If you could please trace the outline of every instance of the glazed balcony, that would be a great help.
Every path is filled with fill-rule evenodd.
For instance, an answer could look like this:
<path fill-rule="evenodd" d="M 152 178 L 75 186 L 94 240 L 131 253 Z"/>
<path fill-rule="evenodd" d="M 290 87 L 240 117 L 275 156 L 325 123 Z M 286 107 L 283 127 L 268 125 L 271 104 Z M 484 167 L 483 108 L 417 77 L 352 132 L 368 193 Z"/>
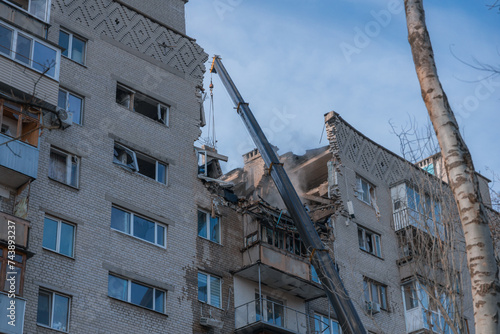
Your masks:
<path fill-rule="evenodd" d="M 8 214 L 4 212 L 0 211 L 0 242 L 8 243 L 9 238 L 8 238 L 10 230 L 12 235 L 12 231 L 14 231 L 15 241 L 16 246 L 26 249 L 28 246 L 28 235 L 30 223 L 24 219 Z"/>

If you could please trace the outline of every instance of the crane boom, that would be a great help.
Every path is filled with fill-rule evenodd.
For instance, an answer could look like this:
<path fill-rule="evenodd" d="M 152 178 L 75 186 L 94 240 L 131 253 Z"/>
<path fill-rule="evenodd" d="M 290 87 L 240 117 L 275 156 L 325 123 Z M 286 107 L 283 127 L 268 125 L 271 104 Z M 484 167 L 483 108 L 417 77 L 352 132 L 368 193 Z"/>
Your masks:
<path fill-rule="evenodd" d="M 325 249 L 311 219 L 305 209 L 284 168 L 255 118 L 248 105 L 243 99 L 222 63 L 220 56 L 215 55 L 213 59 L 210 73 L 218 73 L 234 104 L 262 157 L 293 221 L 303 242 L 312 255 L 311 260 L 331 304 L 345 333 L 358 334 L 366 334 L 366 331 L 356 310 L 344 287 L 340 277 L 329 254 Z"/>

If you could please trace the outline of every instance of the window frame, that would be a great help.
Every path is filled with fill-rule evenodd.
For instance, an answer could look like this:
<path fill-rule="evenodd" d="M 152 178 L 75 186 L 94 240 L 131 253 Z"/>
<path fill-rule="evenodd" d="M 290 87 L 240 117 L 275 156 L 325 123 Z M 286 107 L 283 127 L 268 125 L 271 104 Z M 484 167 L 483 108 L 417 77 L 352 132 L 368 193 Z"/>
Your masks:
<path fill-rule="evenodd" d="M 117 82 L 115 93 L 115 103 L 127 109 L 143 116 L 156 122 L 164 125 L 169 128 L 170 106 L 155 99 L 147 95 L 130 88 L 127 86 Z M 157 109 L 157 119 L 152 118 L 140 112 L 135 110 L 135 106 L 136 100 L 140 99 L 149 100 L 155 104 Z M 119 88 L 120 89 L 129 94 L 129 100 L 127 105 L 118 101 L 118 96 L 117 92 Z M 166 110 L 163 115 L 162 109 Z"/>
<path fill-rule="evenodd" d="M 152 157 L 130 148 L 123 145 L 118 142 L 114 142 L 114 151 L 120 149 L 124 151 L 129 155 L 132 160 L 131 164 L 127 164 L 119 160 L 117 156 L 113 153 L 113 163 L 128 169 L 133 172 L 153 180 L 159 183 L 164 185 L 168 185 L 169 176 L 169 164 L 158 160 Z M 154 162 L 155 166 L 155 179 L 141 172 L 139 165 L 139 159 L 145 161 Z M 164 170 L 164 183 L 160 179 L 159 166 L 163 166 Z"/>
<path fill-rule="evenodd" d="M 222 309 L 223 300 L 222 299 L 222 279 L 221 277 L 206 273 L 207 272 L 198 271 L 197 279 L 198 293 L 198 301 L 217 308 Z M 219 305 L 217 305 L 213 304 L 212 299 L 212 278 L 218 280 L 219 290 L 219 296 L 218 294 L 219 301 Z M 200 275 L 202 275 L 206 276 L 206 301 L 200 299 Z"/>
<path fill-rule="evenodd" d="M 154 220 L 139 214 L 133 212 L 122 207 L 116 205 L 112 205 L 111 224 L 113 223 L 112 217 L 113 213 L 113 209 L 119 210 L 128 214 L 129 215 L 128 228 L 129 232 L 123 231 L 111 225 L 111 229 L 130 236 L 142 241 L 156 246 L 165 249 L 167 248 L 167 235 L 168 226 L 157 222 Z M 154 237 L 155 241 L 154 243 L 148 240 L 142 238 L 138 236 L 134 235 L 134 217 L 138 217 L 154 224 L 155 235 Z M 158 233 L 158 226 L 162 227 L 164 232 L 163 233 L 163 240 L 164 246 L 158 243 L 159 238 Z"/>
<path fill-rule="evenodd" d="M 2 21 L 0 24 L 0 26 L 12 32 L 8 54 L 0 52 L 0 54 L 16 62 L 37 72 L 42 73 L 48 77 L 53 79 L 59 82 L 60 60 L 61 54 L 61 50 L 52 46 L 40 39 L 24 32 L 12 26 L 7 24 Z M 34 60 L 35 56 L 36 43 L 53 51 L 55 51 L 54 75 L 49 74 L 51 66 L 48 71 L 45 68 L 45 72 L 39 69 L 35 65 L 37 64 L 43 66 L 43 65 Z M 17 44 L 19 33 L 23 37 L 31 40 L 30 45 L 30 52 L 28 62 L 17 59 L 17 50 L 18 46 Z"/>
<path fill-rule="evenodd" d="M 38 294 L 37 313 L 37 318 L 36 325 L 52 329 L 63 332 L 68 333 L 70 329 L 71 305 L 72 297 L 68 295 L 57 292 L 41 287 L 40 286 Z M 54 311 L 55 305 L 54 300 L 56 295 L 68 299 L 67 308 L 66 329 L 60 329 L 53 327 L 54 315 Z M 39 306 L 40 300 L 39 300 L 41 292 L 45 294 L 50 295 L 49 306 L 50 304 L 49 317 L 49 325 L 45 324 L 39 322 L 38 315 Z"/>
<path fill-rule="evenodd" d="M 51 2 L 51 0 L 46 0 L 45 15 L 45 17 L 43 18 L 37 16 L 33 13 L 31 13 L 31 9 L 32 0 L 25 0 L 28 1 L 28 9 L 26 9 L 14 2 L 9 0 L 6 0 L 6 1 L 22 11 L 44 22 L 48 23 L 50 18 Z"/>
<path fill-rule="evenodd" d="M 49 153 L 49 164 L 48 177 L 53 180 L 74 188 L 78 189 L 80 182 L 80 165 L 81 161 L 80 157 L 76 155 L 60 149 L 52 146 L 51 145 Z M 52 163 L 51 155 L 53 151 L 57 154 L 61 156 L 63 155 L 66 156 L 65 166 L 66 168 L 66 180 L 62 180 L 58 178 L 53 173 L 51 165 Z M 75 162 L 76 166 L 75 170 L 76 172 L 75 179 L 75 184 L 71 184 L 73 177 L 73 171 L 72 167 Z M 72 161 L 76 158 L 76 162 Z"/>
<path fill-rule="evenodd" d="M 218 234 L 217 236 L 218 240 L 212 240 L 211 235 L 209 236 L 211 229 L 211 220 L 212 218 L 210 213 L 204 210 L 197 208 L 198 237 L 208 240 L 217 244 L 222 245 L 222 225 L 221 218 L 220 216 L 216 216 L 216 217 L 218 224 Z M 204 224 L 205 229 L 207 236 L 200 235 L 200 216 L 199 218 L 200 213 L 204 214 L 206 218 Z"/>
<path fill-rule="evenodd" d="M 71 258 L 75 258 L 76 235 L 76 225 L 60 219 L 48 215 L 44 217 L 44 224 L 42 242 L 42 248 L 59 254 Z M 49 248 L 49 247 L 44 245 L 45 228 L 45 220 L 48 219 L 57 222 L 56 243 L 56 249 Z M 62 227 L 61 229 L 62 224 L 68 225 L 73 227 L 72 240 L 72 244 L 71 255 L 66 255 L 68 254 L 61 253 L 61 233 Z"/>
<path fill-rule="evenodd" d="M 388 303 L 389 305 L 388 296 L 388 286 L 384 284 L 367 277 L 364 277 L 363 282 L 363 292 L 364 298 L 366 303 L 371 302 L 375 302 L 379 304 L 382 310 L 388 311 Z M 378 300 L 374 301 L 373 298 L 373 290 L 371 289 L 375 286 L 377 290 L 377 296 Z M 367 288 L 370 300 L 366 300 L 367 292 Z M 385 301 L 383 297 L 382 288 L 385 292 Z M 383 300 L 386 303 L 382 303 Z"/>
<path fill-rule="evenodd" d="M 58 45 L 63 48 L 63 47 L 60 43 L 60 36 L 61 32 L 62 32 L 68 35 L 68 48 L 64 51 L 67 51 L 68 55 L 64 55 L 61 51 L 61 55 L 77 63 L 85 66 L 86 62 L 87 50 L 87 44 L 88 40 L 63 28 L 62 27 L 59 31 L 59 36 Z M 79 40 L 83 43 L 82 62 L 77 61 L 73 57 L 73 39 L 75 39 Z"/>
<path fill-rule="evenodd" d="M 0 245 L 0 289 L 5 292 L 9 292 L 9 290 L 5 289 L 5 285 L 7 276 L 7 273 L 11 271 L 8 266 L 12 265 L 16 267 L 21 268 L 21 272 L 19 276 L 20 277 L 16 277 L 16 284 L 19 284 L 19 291 L 14 294 L 17 296 L 22 296 L 24 291 L 23 292 L 24 284 L 24 280 L 26 265 L 27 255 L 18 251 L 15 252 L 14 256 L 14 260 L 12 260 L 12 254 L 9 255 L 9 250 L 7 246 Z M 15 260 L 17 256 L 21 256 L 21 262 Z"/>
<path fill-rule="evenodd" d="M 73 114 L 73 119 L 72 123 L 82 125 L 83 118 L 84 104 L 84 97 L 69 90 L 59 87 L 58 98 L 58 107 L 61 108 L 68 112 L 72 112 Z M 71 110 L 68 108 L 70 107 L 69 103 L 69 99 L 70 95 L 80 100 L 80 112 L 78 121 L 75 121 L 75 116 L 74 118 L 75 113 Z M 59 105 L 59 98 L 61 93 L 65 93 L 65 107 L 63 108 Z"/>
<path fill-rule="evenodd" d="M 327 334 L 342 334 L 342 329 L 338 320 L 324 315 L 319 313 L 315 312 L 313 317 L 314 321 L 314 329 L 316 333 Z M 336 323 L 339 331 L 335 333 L 333 332 L 333 328 L 332 323 Z M 317 323 L 318 320 L 321 328 L 317 328 L 318 321 Z M 326 323 L 328 327 L 324 328 L 323 328 Z"/>
<path fill-rule="evenodd" d="M 372 201 L 375 194 L 374 195 L 375 190 L 375 186 L 364 178 L 358 175 L 356 175 L 356 189 L 362 189 L 364 193 L 361 193 L 355 194 L 356 198 L 357 198 L 361 201 L 369 205 L 372 205 Z M 363 183 L 367 184 L 366 185 L 367 191 L 368 201 L 365 200 L 363 194 L 364 196 L 365 192 L 363 188 Z"/>
<path fill-rule="evenodd" d="M 166 314 L 166 310 L 167 290 L 160 289 L 154 286 L 146 284 L 142 282 L 115 274 L 116 273 L 108 272 L 108 297 L 122 301 L 142 308 L 163 314 Z M 152 308 L 139 304 L 132 302 L 132 284 L 140 285 L 140 286 L 153 289 L 153 296 L 152 300 L 153 304 Z M 109 280 L 110 276 L 123 280 L 127 282 L 127 295 L 126 300 L 110 295 L 109 284 Z M 163 310 L 160 311 L 156 309 L 156 296 L 157 292 L 163 293 L 163 305 L 162 303 Z"/>
<path fill-rule="evenodd" d="M 377 233 L 358 225 L 358 245 L 361 250 L 372 255 L 377 257 L 381 259 L 383 258 L 382 249 L 381 235 Z M 372 246 L 373 251 L 369 250 L 368 238 L 370 239 Z M 363 246 L 362 247 L 361 242 L 363 242 Z M 360 231 L 361 233 L 361 240 L 360 237 Z"/>

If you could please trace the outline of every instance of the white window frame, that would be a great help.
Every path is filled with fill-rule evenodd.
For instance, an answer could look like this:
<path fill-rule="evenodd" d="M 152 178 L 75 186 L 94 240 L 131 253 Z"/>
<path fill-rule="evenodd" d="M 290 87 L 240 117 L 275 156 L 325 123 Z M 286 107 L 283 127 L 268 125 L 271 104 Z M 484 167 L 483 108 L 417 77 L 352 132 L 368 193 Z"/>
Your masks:
<path fill-rule="evenodd" d="M 80 95 L 74 93 L 66 89 L 60 87 L 58 92 L 63 92 L 65 95 L 65 105 L 64 110 L 68 111 L 69 113 L 69 96 L 71 95 L 81 100 L 81 102 L 80 119 L 76 123 L 74 116 L 73 119 L 73 123 L 81 125 L 82 123 L 83 117 L 84 101 L 84 97 Z"/>
<path fill-rule="evenodd" d="M 359 226 L 358 227 L 358 245 L 359 243 L 359 235 L 360 231 L 362 233 L 362 237 L 363 245 L 359 245 L 359 248 L 364 251 L 369 253 L 380 258 L 382 258 L 382 254 L 381 235 L 377 233 L 371 231 L 363 227 Z M 372 243 L 373 252 L 369 251 L 368 243 L 367 239 L 370 238 Z"/>
<path fill-rule="evenodd" d="M 108 297 L 123 301 L 136 306 L 153 311 L 165 314 L 166 312 L 166 302 L 167 290 L 159 289 L 153 286 L 143 283 L 139 281 L 130 279 L 113 273 L 108 273 L 108 285 L 109 283 L 109 276 L 111 276 L 127 281 L 127 300 L 123 300 L 113 296 L 109 296 L 109 286 L 108 289 Z M 149 308 L 145 306 L 138 304 L 133 303 L 131 298 L 132 290 L 132 283 L 153 289 L 153 308 Z M 156 291 L 162 292 L 164 297 L 163 298 L 163 311 L 156 310 Z"/>
<path fill-rule="evenodd" d="M 207 301 L 200 300 L 198 297 L 198 301 L 200 301 L 200 302 L 222 309 L 223 300 L 222 299 L 222 278 L 217 276 L 212 275 L 205 272 L 199 271 L 197 275 L 197 285 L 199 290 L 199 285 L 200 283 L 198 275 L 201 274 L 206 276 L 207 280 Z M 212 304 L 211 297 L 211 278 L 215 278 L 218 280 L 219 284 L 219 296 L 220 305 L 216 305 Z"/>
<path fill-rule="evenodd" d="M 133 161 L 133 167 L 131 167 L 119 160 L 113 155 L 113 163 L 124 167 L 136 173 L 140 174 L 161 184 L 168 185 L 169 164 L 167 163 L 161 162 L 157 160 L 138 151 L 137 152 L 115 141 L 114 150 L 117 147 L 122 150 L 129 154 Z M 155 167 L 155 178 L 152 178 L 145 174 L 141 173 L 137 159 L 154 161 Z M 161 182 L 159 179 L 159 167 L 160 165 L 164 166 L 165 170 L 165 182 Z"/>
<path fill-rule="evenodd" d="M 38 19 L 48 23 L 49 22 L 51 5 L 51 0 L 47 0 L 46 4 L 45 17 L 43 18 L 39 17 L 32 13 L 31 14 L 32 6 L 31 8 L 32 0 L 25 0 L 28 1 L 28 8 L 27 10 L 21 7 L 17 4 L 12 1 L 6 0 L 6 1 L 10 3 L 20 10 Z"/>
<path fill-rule="evenodd" d="M 167 243 L 167 226 L 163 224 L 158 223 L 152 219 L 149 218 L 142 215 L 135 214 L 135 213 L 118 206 L 113 205 L 112 208 L 128 213 L 130 218 L 128 222 L 129 228 L 130 233 L 120 230 L 111 226 L 111 229 L 116 231 L 130 236 L 147 243 L 152 244 L 158 247 L 166 249 Z M 136 216 L 155 224 L 155 241 L 154 243 L 147 240 L 134 235 L 134 218 Z M 163 239 L 164 241 L 164 245 L 158 244 L 158 226 L 163 227 L 164 231 Z"/>
<path fill-rule="evenodd" d="M 68 47 L 67 52 L 68 50 L 68 56 L 63 55 L 61 51 L 62 56 L 72 60 L 73 61 L 82 65 L 86 65 L 87 47 L 87 39 L 85 39 L 79 36 L 74 34 L 67 30 L 62 28 L 59 30 L 69 35 L 68 42 Z M 81 40 L 84 44 L 84 48 L 83 53 L 82 62 L 79 62 L 73 59 L 72 49 L 73 39 L 75 38 Z"/>
<path fill-rule="evenodd" d="M 327 334 L 331 334 L 333 333 L 332 326 L 333 322 L 338 324 L 339 332 L 337 333 L 341 334 L 342 333 L 342 329 L 340 325 L 338 320 L 335 319 L 316 312 L 314 314 L 314 321 L 315 319 L 314 327 L 315 333 Z M 321 327 L 318 333 L 316 326 L 316 320 L 320 321 Z M 328 327 L 324 326 L 327 325 Z"/>
<path fill-rule="evenodd" d="M 163 103 L 157 101 L 156 99 L 152 98 L 145 94 L 136 91 L 118 82 L 116 89 L 120 88 L 121 90 L 126 91 L 130 94 L 129 102 L 129 106 L 127 107 L 115 100 L 116 103 L 127 109 L 135 112 L 155 121 L 168 127 L 169 125 L 170 106 Z M 157 104 L 157 114 L 158 120 L 155 120 L 135 110 L 134 105 L 137 94 L 152 101 Z M 165 116 L 162 115 L 162 109 L 165 109 Z"/>
<path fill-rule="evenodd" d="M 49 154 L 49 178 L 75 188 L 79 188 L 80 175 L 79 177 L 80 171 L 80 157 L 77 156 L 51 146 Z M 51 176 L 50 161 L 51 161 L 50 156 L 50 152 L 51 154 L 54 150 L 57 154 L 66 156 L 66 180 L 63 181 Z M 72 165 L 74 162 L 76 165 L 76 177 L 75 175 L 76 185 L 71 184 L 72 174 Z"/>
<path fill-rule="evenodd" d="M 198 237 L 202 238 L 203 239 L 208 240 L 217 244 L 222 244 L 222 225 L 221 218 L 220 216 L 216 216 L 218 223 L 219 227 L 218 232 L 218 241 L 212 240 L 210 235 L 210 220 L 211 214 L 208 212 L 204 210 L 200 209 L 198 209 L 196 213 L 201 212 L 205 214 L 206 215 L 205 224 L 206 229 L 207 233 L 207 237 L 203 237 L 198 232 Z M 197 227 L 199 222 L 197 221 Z M 197 219 L 198 219 L 198 213 L 197 215 Z"/>
<path fill-rule="evenodd" d="M 375 186 L 374 186 L 369 182 L 363 178 L 358 175 L 356 175 L 356 183 L 357 189 L 363 189 L 363 183 L 366 184 L 368 200 L 367 202 L 363 197 L 364 193 L 365 192 L 356 194 L 356 197 L 363 202 L 367 204 L 372 205 L 372 194 L 375 190 Z"/>
<path fill-rule="evenodd" d="M 5 55 L 4 53 L 0 53 L 0 55 L 6 56 L 14 61 L 39 73 L 43 73 L 44 72 L 34 67 L 34 61 L 35 43 L 38 43 L 56 52 L 54 68 L 54 76 L 49 75 L 47 70 L 44 75 L 59 81 L 59 70 L 60 64 L 61 50 L 50 45 L 42 40 L 20 31 L 12 26 L 6 24 L 2 21 L 0 24 L 0 26 L 12 31 L 12 41 L 9 51 L 9 55 Z M 19 33 L 26 38 L 31 39 L 30 53 L 29 58 L 28 64 L 22 61 L 16 59 L 17 41 Z"/>
<path fill-rule="evenodd" d="M 74 258 L 75 251 L 76 231 L 76 225 L 51 216 L 45 216 L 44 219 L 44 234 L 45 232 L 45 218 L 55 221 L 59 224 L 57 225 L 56 244 L 56 249 L 52 249 L 44 246 L 41 246 L 45 249 L 56 252 L 64 256 L 68 256 L 72 258 Z M 72 245 L 72 250 L 71 255 L 67 255 L 60 252 L 61 234 L 61 225 L 64 224 L 72 226 L 73 226 Z M 42 239 L 42 244 L 43 244 L 43 237 Z"/>
<path fill-rule="evenodd" d="M 365 302 L 375 302 L 379 304 L 381 309 L 388 311 L 388 286 L 367 277 L 364 277 L 363 282 L 363 292 L 365 300 Z M 377 301 L 373 301 L 372 286 L 375 285 L 377 290 Z M 381 287 L 385 289 L 385 304 L 386 305 L 382 304 L 383 299 L 382 296 Z M 371 300 L 366 300 L 365 289 L 367 286 L 370 299 Z"/>
<path fill-rule="evenodd" d="M 48 326 L 44 324 L 38 322 L 38 318 L 37 321 L 37 325 L 40 326 L 53 329 L 59 331 L 67 333 L 69 332 L 70 328 L 71 305 L 72 297 L 67 295 L 56 292 L 48 289 L 42 288 L 39 289 L 38 297 L 40 294 L 40 292 L 51 295 L 50 300 L 50 305 L 49 324 Z M 54 308 L 55 306 L 54 300 L 55 295 L 58 295 L 62 297 L 68 298 L 68 316 L 66 320 L 66 330 L 58 329 L 53 327 Z M 37 307 L 37 312 L 38 310 L 38 305 Z"/>

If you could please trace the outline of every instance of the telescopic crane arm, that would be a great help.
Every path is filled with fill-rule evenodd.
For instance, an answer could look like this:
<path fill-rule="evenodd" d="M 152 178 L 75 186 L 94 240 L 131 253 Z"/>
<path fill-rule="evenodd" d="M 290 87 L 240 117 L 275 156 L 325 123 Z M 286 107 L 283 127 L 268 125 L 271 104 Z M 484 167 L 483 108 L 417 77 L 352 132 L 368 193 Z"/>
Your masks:
<path fill-rule="evenodd" d="M 284 168 L 255 118 L 248 105 L 244 100 L 223 65 L 220 56 L 215 55 L 213 59 L 210 73 L 218 73 L 236 108 L 260 153 L 280 194 L 301 238 L 311 255 L 312 262 L 332 306 L 336 312 L 339 322 L 345 333 L 358 334 L 366 334 L 366 331 L 356 310 L 344 287 L 339 275 L 335 268 L 334 263 L 328 252 L 324 250 L 322 242 L 313 224 L 290 180 Z"/>

